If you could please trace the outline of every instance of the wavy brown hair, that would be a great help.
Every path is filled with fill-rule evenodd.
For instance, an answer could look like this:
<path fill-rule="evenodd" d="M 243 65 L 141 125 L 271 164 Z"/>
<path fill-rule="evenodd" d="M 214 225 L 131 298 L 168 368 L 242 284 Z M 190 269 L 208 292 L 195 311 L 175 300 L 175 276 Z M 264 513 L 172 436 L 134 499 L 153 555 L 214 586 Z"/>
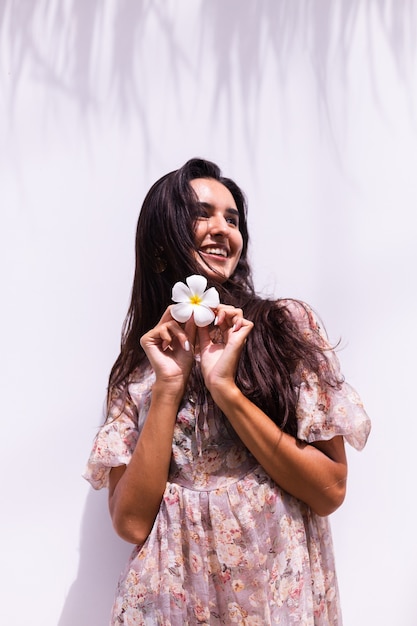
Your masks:
<path fill-rule="evenodd" d="M 247 340 L 240 359 L 235 382 L 243 393 L 268 415 L 275 423 L 294 436 L 297 432 L 295 412 L 298 386 L 297 373 L 306 370 L 315 372 L 322 384 L 336 385 L 338 381 L 328 365 L 326 347 L 318 334 L 313 331 L 307 335 L 300 329 L 289 309 L 283 302 L 261 298 L 255 293 L 251 271 L 247 258 L 249 238 L 247 223 L 247 205 L 243 192 L 231 179 L 223 177 L 218 166 L 210 161 L 196 158 L 190 160 L 182 167 L 164 176 L 153 185 L 145 197 L 137 223 L 135 247 L 136 263 L 130 305 L 123 326 L 120 353 L 112 368 L 109 379 L 109 398 L 113 388 L 122 385 L 134 370 L 148 361 L 140 343 L 140 337 L 155 326 L 171 301 L 172 285 L 178 281 L 184 281 L 187 276 L 201 273 L 201 264 L 197 259 L 198 251 L 194 239 L 195 222 L 198 215 L 198 199 L 189 182 L 197 178 L 213 179 L 220 182 L 231 192 L 239 213 L 239 227 L 243 240 L 242 254 L 233 275 L 225 282 L 210 280 L 209 284 L 217 288 L 222 302 L 242 308 L 246 318 L 254 322 L 254 327 Z M 207 394 L 198 373 L 194 371 L 192 378 L 194 382 L 200 381 L 200 393 Z"/>

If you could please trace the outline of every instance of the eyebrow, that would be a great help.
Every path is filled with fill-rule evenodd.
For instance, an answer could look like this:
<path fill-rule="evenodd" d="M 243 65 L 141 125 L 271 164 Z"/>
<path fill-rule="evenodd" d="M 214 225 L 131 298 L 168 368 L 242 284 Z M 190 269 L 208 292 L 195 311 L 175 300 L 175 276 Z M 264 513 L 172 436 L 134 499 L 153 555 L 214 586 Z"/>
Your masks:
<path fill-rule="evenodd" d="M 215 210 L 215 206 L 213 204 L 205 202 L 198 202 L 198 205 L 204 208 L 211 210 Z M 239 216 L 239 211 L 234 208 L 230 207 L 225 209 L 227 213 Z"/>

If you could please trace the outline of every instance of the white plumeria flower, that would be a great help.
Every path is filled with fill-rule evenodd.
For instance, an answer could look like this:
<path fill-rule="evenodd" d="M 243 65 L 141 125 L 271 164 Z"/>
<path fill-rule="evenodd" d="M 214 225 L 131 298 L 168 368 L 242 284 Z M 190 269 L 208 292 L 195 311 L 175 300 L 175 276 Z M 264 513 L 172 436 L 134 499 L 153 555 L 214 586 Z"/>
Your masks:
<path fill-rule="evenodd" d="M 214 320 L 215 315 L 212 309 L 217 307 L 220 304 L 219 295 L 216 289 L 212 287 L 205 291 L 207 284 L 207 280 L 204 276 L 198 275 L 193 275 L 186 278 L 186 284 L 182 282 L 178 282 L 173 286 L 172 293 L 172 300 L 177 303 L 172 307 L 171 312 L 173 318 L 178 322 L 183 323 L 189 320 L 193 314 L 196 326 L 203 327 L 208 325 Z"/>

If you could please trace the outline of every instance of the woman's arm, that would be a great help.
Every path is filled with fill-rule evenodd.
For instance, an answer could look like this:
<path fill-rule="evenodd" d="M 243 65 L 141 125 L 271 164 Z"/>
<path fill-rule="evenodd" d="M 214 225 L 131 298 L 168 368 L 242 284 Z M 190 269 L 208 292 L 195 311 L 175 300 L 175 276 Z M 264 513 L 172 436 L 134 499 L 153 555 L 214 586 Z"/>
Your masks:
<path fill-rule="evenodd" d="M 305 443 L 284 432 L 261 410 L 245 397 L 235 384 L 235 374 L 243 345 L 253 326 L 252 322 L 242 319 L 238 327 L 230 326 L 230 314 L 220 321 L 225 344 L 213 344 L 206 329 L 199 329 L 199 336 L 202 355 L 201 362 L 205 383 L 215 402 L 226 416 L 242 441 L 275 482 L 286 491 L 306 503 L 319 515 L 328 515 L 340 506 L 343 501 L 346 489 L 347 465 L 343 437 L 336 437 L 329 441 L 319 442 L 313 445 Z"/>
<path fill-rule="evenodd" d="M 125 540 L 137 544 L 142 544 L 146 539 L 156 518 L 167 482 L 171 457 L 173 433 L 177 412 L 186 387 L 193 360 L 193 355 L 190 347 L 195 341 L 195 326 L 193 322 L 183 328 L 172 319 L 169 307 L 156 327 L 142 337 L 141 342 L 155 373 L 156 379 L 152 389 L 151 405 L 131 459 L 128 466 L 115 467 L 111 470 L 109 480 L 109 506 L 113 524 L 117 533 Z"/>
<path fill-rule="evenodd" d="M 211 392 L 213 399 L 226 416 L 241 439 L 265 470 L 278 485 L 292 495 L 309 505 L 313 511 L 322 516 L 328 515 L 337 509 L 343 502 L 346 490 L 347 466 L 343 437 L 339 436 L 327 441 L 320 441 L 313 445 L 302 442 L 282 431 L 264 413 L 242 394 L 231 381 L 223 386 L 212 387 Z"/>
<path fill-rule="evenodd" d="M 134 451 L 129 465 L 113 468 L 109 477 L 109 506 L 113 524 L 116 531 L 123 539 L 135 544 L 142 544 L 146 539 L 154 523 L 166 485 L 171 457 L 173 432 L 177 411 L 182 395 L 171 391 L 164 385 L 155 383 L 152 390 L 152 398 L 149 412 Z"/>

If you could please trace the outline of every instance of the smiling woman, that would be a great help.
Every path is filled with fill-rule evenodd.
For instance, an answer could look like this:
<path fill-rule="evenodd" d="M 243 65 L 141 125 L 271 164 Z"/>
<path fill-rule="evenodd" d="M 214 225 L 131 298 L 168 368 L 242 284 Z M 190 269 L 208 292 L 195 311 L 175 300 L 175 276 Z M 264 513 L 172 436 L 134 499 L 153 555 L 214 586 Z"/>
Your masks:
<path fill-rule="evenodd" d="M 299 301 L 262 299 L 255 293 L 247 259 L 248 237 L 244 193 L 211 162 L 194 159 L 157 181 L 146 196 L 138 221 L 136 240 L 136 266 L 131 303 L 125 323 L 121 351 L 110 373 L 106 421 L 96 438 L 85 475 L 95 488 L 108 487 L 112 524 L 121 537 L 136 545 L 119 583 L 111 620 L 113 626 L 245 623 L 260 626 L 297 623 L 309 626 L 341 626 L 341 618 L 328 515 L 340 506 L 345 496 L 347 469 L 345 441 L 360 450 L 366 443 L 371 425 L 357 393 L 343 380 L 336 357 L 310 307 Z M 155 256 L 164 264 L 155 266 Z"/>
<path fill-rule="evenodd" d="M 212 179 L 199 179 L 191 180 L 191 186 L 195 192 L 198 199 L 199 214 L 196 221 L 195 232 L 196 245 L 198 249 L 198 257 L 202 263 L 204 272 L 220 281 L 227 280 L 233 273 L 237 265 L 242 251 L 243 243 L 242 235 L 239 229 L 239 214 L 233 197 L 230 191 L 220 182 Z"/>

